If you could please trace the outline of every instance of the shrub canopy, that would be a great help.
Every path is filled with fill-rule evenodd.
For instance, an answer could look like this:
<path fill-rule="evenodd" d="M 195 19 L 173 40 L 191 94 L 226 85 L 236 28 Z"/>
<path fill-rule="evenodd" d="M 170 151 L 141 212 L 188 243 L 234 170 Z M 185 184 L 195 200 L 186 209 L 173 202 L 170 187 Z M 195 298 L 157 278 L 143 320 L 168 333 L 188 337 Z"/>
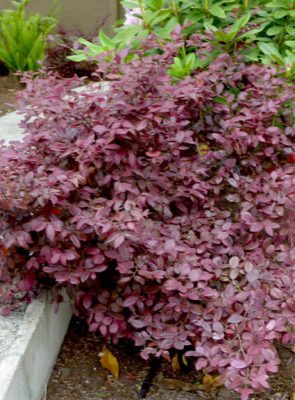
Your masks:
<path fill-rule="evenodd" d="M 161 54 L 140 57 L 155 46 L 153 38 L 146 40 L 137 52 L 138 58 L 126 65 L 122 61 L 127 53 L 118 53 L 112 62 L 100 65 L 99 73 L 111 81 L 108 93 L 93 92 L 75 93 L 72 89 L 82 82 L 77 79 L 60 81 L 51 73 L 28 82 L 20 104 L 25 116 L 23 124 L 26 133 L 24 142 L 0 147 L 0 279 L 6 283 L 5 302 L 9 301 L 16 292 L 31 296 L 43 288 L 66 288 L 75 301 L 75 310 L 87 316 L 90 328 L 115 341 L 123 337 L 131 339 L 142 348 L 142 357 L 147 358 L 151 355 L 168 357 L 171 349 L 187 350 L 187 357 L 194 357 L 196 370 L 219 371 L 226 386 L 239 392 L 245 400 L 251 393 L 268 387 L 268 375 L 277 371 L 279 359 L 273 342 L 294 342 L 295 308 L 294 267 L 294 237 L 295 167 L 291 159 L 295 149 L 292 87 L 270 66 L 240 63 L 238 55 L 221 54 L 206 70 L 196 70 L 193 75 L 177 83 L 166 73 L 182 41 L 176 34 L 173 41 Z M 197 48 L 201 48 L 202 38 L 196 35 L 191 38 Z"/>

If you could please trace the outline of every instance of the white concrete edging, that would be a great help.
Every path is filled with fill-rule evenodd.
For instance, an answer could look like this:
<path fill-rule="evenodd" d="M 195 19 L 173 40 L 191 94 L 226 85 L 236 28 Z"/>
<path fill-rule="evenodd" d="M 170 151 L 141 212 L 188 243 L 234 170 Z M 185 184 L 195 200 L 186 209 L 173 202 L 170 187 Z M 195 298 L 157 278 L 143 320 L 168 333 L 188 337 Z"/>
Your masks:
<path fill-rule="evenodd" d="M 61 346 L 68 328 L 72 313 L 70 304 L 67 300 L 61 304 L 57 313 L 54 311 L 54 305 L 44 300 L 34 300 L 26 309 L 23 319 L 18 330 L 15 334 L 15 340 L 6 353 L 0 359 L 0 400 L 41 400 Z"/>

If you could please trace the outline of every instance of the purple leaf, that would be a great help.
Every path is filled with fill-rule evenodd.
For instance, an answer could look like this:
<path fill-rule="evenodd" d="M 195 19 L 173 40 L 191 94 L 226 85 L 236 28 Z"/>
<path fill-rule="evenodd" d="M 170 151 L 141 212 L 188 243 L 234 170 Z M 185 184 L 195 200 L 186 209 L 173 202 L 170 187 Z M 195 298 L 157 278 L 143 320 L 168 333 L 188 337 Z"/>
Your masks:
<path fill-rule="evenodd" d="M 196 282 L 200 280 L 201 275 L 199 271 L 200 270 L 195 270 L 197 269 L 193 270 L 189 273 L 189 277 L 192 282 Z"/>
<path fill-rule="evenodd" d="M 239 314 L 233 314 L 228 318 L 228 322 L 231 323 L 235 324 L 236 323 L 240 323 L 243 319 L 243 317 Z"/>
<path fill-rule="evenodd" d="M 50 224 L 47 224 L 45 231 L 46 231 L 46 235 L 49 240 L 53 242 L 55 241 L 55 231 L 54 227 Z"/>
<path fill-rule="evenodd" d="M 247 273 L 247 280 L 251 283 L 252 283 L 256 282 L 259 276 L 259 272 L 255 269 L 253 269 Z"/>
<path fill-rule="evenodd" d="M 138 300 L 138 297 L 134 296 L 133 297 L 129 297 L 123 302 L 123 306 L 125 307 L 129 307 L 135 305 Z"/>
<path fill-rule="evenodd" d="M 233 359 L 230 364 L 233 368 L 239 369 L 243 369 L 247 367 L 248 365 L 244 360 L 238 359 Z"/>
<path fill-rule="evenodd" d="M 146 323 L 144 321 L 140 320 L 134 320 L 130 321 L 131 324 L 134 328 L 139 329 L 140 329 L 146 326 Z"/>

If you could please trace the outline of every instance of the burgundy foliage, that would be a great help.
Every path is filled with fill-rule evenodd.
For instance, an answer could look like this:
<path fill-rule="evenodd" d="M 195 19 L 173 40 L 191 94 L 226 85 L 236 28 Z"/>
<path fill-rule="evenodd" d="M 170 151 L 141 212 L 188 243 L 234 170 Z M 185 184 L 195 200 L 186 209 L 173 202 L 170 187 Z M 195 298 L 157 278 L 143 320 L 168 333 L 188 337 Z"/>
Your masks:
<path fill-rule="evenodd" d="M 72 88 L 82 83 L 77 78 L 61 82 L 52 75 L 29 81 L 20 105 L 25 115 L 23 126 L 27 132 L 24 142 L 0 147 L 0 277 L 8 286 L 6 301 L 17 291 L 31 295 L 43 288 L 66 288 L 75 300 L 76 311 L 87 316 L 91 331 L 98 331 L 108 339 L 129 338 L 142 347 L 143 358 L 153 355 L 168 357 L 170 349 L 187 350 L 187 357 L 194 357 L 196 370 L 219 371 L 226 386 L 239 392 L 244 400 L 255 390 L 268 388 L 268 376 L 278 370 L 279 360 L 274 342 L 294 343 L 295 307 L 295 253 L 294 244 L 295 222 L 295 164 L 288 162 L 288 154 L 295 153 L 293 102 L 291 87 L 269 66 L 243 64 L 234 56 L 222 55 L 203 71 L 198 71 L 176 85 L 166 73 L 180 44 L 177 40 L 162 53 L 135 61 L 127 65 L 121 61 L 125 54 L 118 55 L 111 64 L 101 65 L 100 71 L 111 81 L 109 93 L 74 93 Z M 145 45 L 153 48 L 154 44 L 151 38 Z"/>
<path fill-rule="evenodd" d="M 96 64 L 93 62 L 75 62 L 68 59 L 67 57 L 73 54 L 72 49 L 82 47 L 78 41 L 78 37 L 81 36 L 90 41 L 94 41 L 94 35 L 85 35 L 78 31 L 76 32 L 72 32 L 67 30 L 61 26 L 59 26 L 55 35 L 49 35 L 49 43 L 46 51 L 46 55 L 43 64 L 45 67 L 57 73 L 64 78 L 70 78 L 76 75 L 80 77 L 84 76 L 91 78 L 96 69 Z M 97 27 L 96 32 L 102 27 L 103 23 L 100 23 Z"/>

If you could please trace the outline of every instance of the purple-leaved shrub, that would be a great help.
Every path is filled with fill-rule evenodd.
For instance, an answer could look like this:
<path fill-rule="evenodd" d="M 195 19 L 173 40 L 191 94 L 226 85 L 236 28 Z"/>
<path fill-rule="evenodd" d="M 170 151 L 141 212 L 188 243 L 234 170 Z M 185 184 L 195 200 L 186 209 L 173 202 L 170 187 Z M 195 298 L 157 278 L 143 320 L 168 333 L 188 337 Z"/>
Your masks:
<path fill-rule="evenodd" d="M 198 70 L 181 82 L 172 82 L 167 71 L 182 41 L 176 40 L 159 54 L 141 57 L 144 52 L 156 46 L 151 37 L 138 52 L 139 58 L 126 65 L 123 60 L 126 54 L 119 53 L 109 65 L 101 62 L 99 72 L 111 81 L 108 93 L 93 92 L 78 94 L 71 90 L 82 82 L 77 78 L 61 81 L 50 74 L 28 82 L 19 107 L 24 113 L 25 141 L 0 148 L 0 277 L 7 289 L 2 295 L 7 304 L 15 293 L 31 296 L 44 288 L 66 288 L 75 301 L 76 312 L 87 316 L 90 329 L 114 341 L 124 338 L 132 339 L 142 350 L 142 357 L 147 358 L 151 355 L 168 357 L 171 349 L 183 350 L 195 360 L 196 370 L 218 371 L 227 387 L 239 392 L 244 400 L 254 391 L 268 388 L 268 375 L 277 372 L 280 363 L 274 342 L 295 343 L 295 253 L 294 244 L 295 222 L 295 165 L 289 162 L 295 149 L 292 87 L 269 66 L 240 63 L 238 55 L 221 55 L 205 70 Z"/>

